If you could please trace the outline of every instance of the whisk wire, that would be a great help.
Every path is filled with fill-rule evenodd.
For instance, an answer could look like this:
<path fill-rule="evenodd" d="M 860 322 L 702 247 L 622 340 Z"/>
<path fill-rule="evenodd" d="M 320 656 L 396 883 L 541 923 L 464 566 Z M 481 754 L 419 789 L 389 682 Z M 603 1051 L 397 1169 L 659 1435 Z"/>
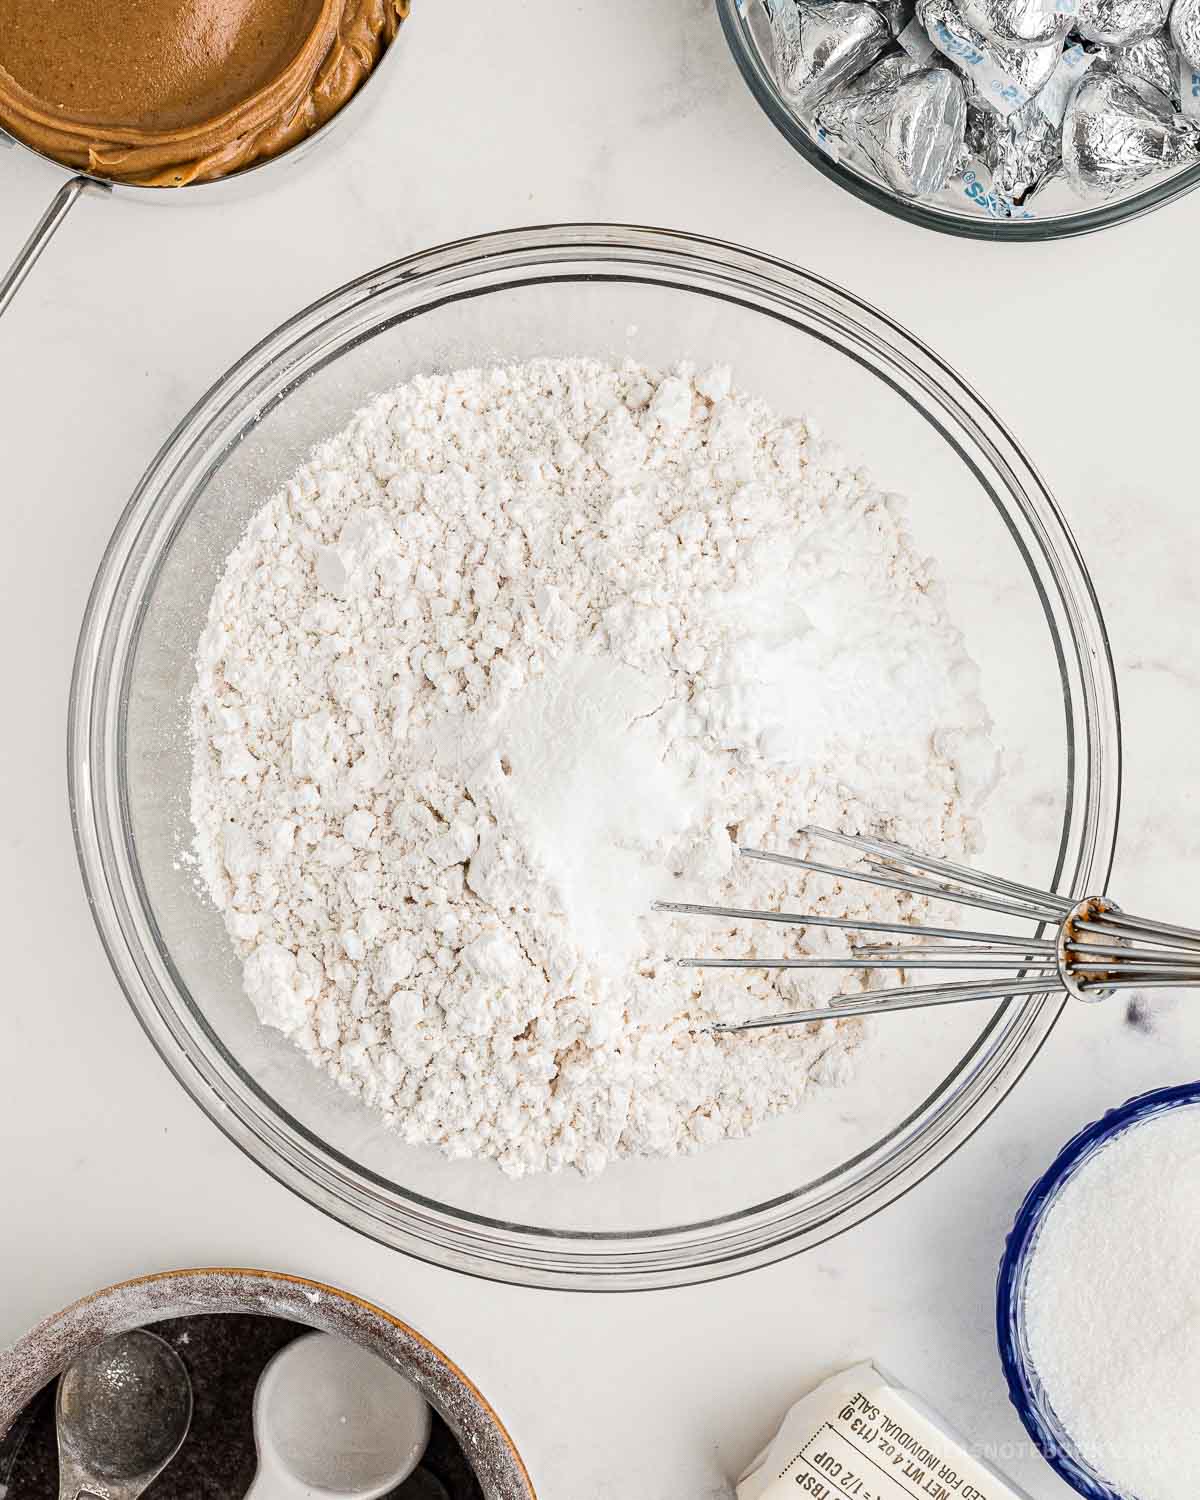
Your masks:
<path fill-rule="evenodd" d="M 1096 932 L 1127 936 L 1132 933 L 1143 940 L 1200 951 L 1200 933 L 1194 930 L 1141 918 L 1115 909 L 1109 909 L 1102 918 L 1089 925 L 1089 929 Z"/>
<path fill-rule="evenodd" d="M 914 957 L 900 959 L 869 956 L 857 949 L 852 957 L 724 958 L 683 958 L 675 961 L 679 968 L 784 970 L 791 969 L 821 970 L 922 969 L 955 969 L 970 972 L 986 969 L 1002 969 L 1010 971 L 1015 967 L 1012 959 L 980 959 L 961 961 L 953 958 L 925 957 L 916 949 Z M 1058 961 L 1054 954 L 1022 963 L 1024 967 L 1056 970 Z"/>
<path fill-rule="evenodd" d="M 673 901 L 654 901 L 652 911 L 688 915 L 702 915 L 738 920 L 824 928 L 853 932 L 874 932 L 909 937 L 919 936 L 966 942 L 974 941 L 1025 948 L 1029 940 L 1015 935 L 978 932 L 955 928 L 930 927 L 898 922 L 892 923 L 829 917 L 823 915 L 765 911 Z"/>
<path fill-rule="evenodd" d="M 822 839 L 857 850 L 881 852 L 896 865 L 905 865 L 928 872 L 946 875 L 970 886 L 991 890 L 1007 896 L 1024 896 L 1036 904 L 1065 912 L 1071 909 L 1071 903 L 1048 892 L 984 872 L 974 870 L 947 860 L 914 851 L 903 845 L 879 836 L 850 836 L 816 825 L 807 825 L 799 831 L 806 837 Z"/>
<path fill-rule="evenodd" d="M 1016 996 L 1029 996 L 1046 993 L 1045 979 L 1034 979 L 992 984 L 954 984 L 895 988 L 842 997 L 830 1002 L 827 1006 L 727 1023 L 717 1022 L 710 1028 L 714 1033 L 727 1034 L 778 1026 L 799 1025 L 825 1020 L 838 1020 L 975 1001 L 1003 1000 Z"/>
<path fill-rule="evenodd" d="M 1080 999 L 1101 999 L 1117 988 L 1200 987 L 1200 931 L 1133 916 L 1101 896 L 1078 902 L 918 852 L 882 837 L 850 835 L 812 825 L 799 830 L 804 837 L 843 845 L 863 857 L 861 866 L 843 868 L 816 860 L 748 847 L 739 849 L 743 857 L 822 874 L 840 881 L 860 882 L 1035 922 L 1040 932 L 1032 936 L 890 922 L 668 901 L 654 902 L 655 911 L 883 936 L 894 941 L 852 944 L 844 956 L 686 957 L 674 961 L 683 968 L 745 970 L 804 970 L 1008 972 L 1007 977 L 899 987 L 840 996 L 821 1007 L 714 1024 L 713 1032 L 727 1033 L 974 1001 L 1003 1001 L 1062 992 Z"/>
<path fill-rule="evenodd" d="M 906 894 L 923 894 L 959 905 L 970 906 L 1002 914 L 1039 921 L 1057 920 L 1057 909 L 1047 903 L 1037 906 L 1028 903 L 997 899 L 991 892 L 973 892 L 899 873 L 893 874 L 877 868 L 849 869 L 799 857 L 745 847 L 738 850 L 743 857 L 787 866 L 826 875 L 837 880 L 864 883 L 896 890 Z"/>

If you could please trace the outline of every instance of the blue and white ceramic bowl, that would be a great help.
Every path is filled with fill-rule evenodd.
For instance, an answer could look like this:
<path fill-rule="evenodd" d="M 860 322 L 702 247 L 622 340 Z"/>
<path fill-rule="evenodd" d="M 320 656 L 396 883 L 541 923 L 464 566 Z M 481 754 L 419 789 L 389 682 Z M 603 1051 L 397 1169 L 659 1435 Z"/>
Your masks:
<path fill-rule="evenodd" d="M 1156 1090 L 1130 1100 L 1086 1127 L 1068 1143 L 1030 1191 L 1017 1216 L 1000 1265 L 997 1288 L 997 1328 L 999 1349 L 1011 1400 L 1032 1441 L 1061 1478 L 1090 1500 L 1136 1500 L 1135 1496 L 1114 1489 L 1077 1449 L 1059 1420 L 1031 1358 L 1026 1325 L 1026 1287 L 1034 1250 L 1048 1213 L 1071 1178 L 1118 1135 L 1166 1111 L 1200 1104 L 1200 1082 Z"/>

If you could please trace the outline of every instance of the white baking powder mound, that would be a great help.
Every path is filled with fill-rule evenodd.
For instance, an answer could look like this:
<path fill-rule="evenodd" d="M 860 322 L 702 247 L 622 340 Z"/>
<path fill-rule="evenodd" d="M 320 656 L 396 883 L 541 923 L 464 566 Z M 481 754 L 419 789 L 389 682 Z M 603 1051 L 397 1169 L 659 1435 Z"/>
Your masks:
<path fill-rule="evenodd" d="M 1080 1454 L 1115 1492 L 1142 1500 L 1195 1500 L 1200 1493 L 1200 1174 L 1200 1106 L 1188 1104 L 1133 1125 L 1100 1149 L 1071 1177 L 1047 1213 L 1035 1243 L 1026 1283 L 1025 1316 L 1029 1356 L 1057 1417 Z"/>
<path fill-rule="evenodd" d="M 887 982 L 868 973 L 681 970 L 671 955 L 832 955 L 848 951 L 839 932 L 675 919 L 649 911 L 654 898 L 920 921 L 920 901 L 736 857 L 738 842 L 800 854 L 803 823 L 883 833 L 935 852 L 969 853 L 996 763 L 976 675 L 929 565 L 912 551 L 898 498 L 881 494 L 807 425 L 733 389 L 728 369 L 658 371 L 573 358 L 420 378 L 373 401 L 261 509 L 227 562 L 199 645 L 192 703 L 194 844 L 203 879 L 243 960 L 245 989 L 256 1010 L 407 1141 L 494 1159 L 511 1174 L 573 1165 L 592 1173 L 617 1156 L 690 1152 L 796 1107 L 806 1090 L 844 1081 L 861 1031 L 859 1022 L 713 1037 L 712 1020 L 756 1017 Z"/>

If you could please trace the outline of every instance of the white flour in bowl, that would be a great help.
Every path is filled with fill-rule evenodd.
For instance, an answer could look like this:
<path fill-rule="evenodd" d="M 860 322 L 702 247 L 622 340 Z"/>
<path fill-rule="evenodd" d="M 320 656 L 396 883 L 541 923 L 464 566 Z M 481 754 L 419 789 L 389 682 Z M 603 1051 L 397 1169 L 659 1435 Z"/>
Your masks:
<path fill-rule="evenodd" d="M 619 1155 L 686 1153 L 796 1106 L 806 1089 L 846 1079 L 858 1022 L 713 1038 L 705 1023 L 786 1009 L 875 982 L 869 974 L 678 970 L 670 954 L 844 953 L 840 933 L 673 920 L 647 911 L 654 897 L 919 921 L 921 901 L 735 858 L 737 842 L 796 852 L 802 823 L 881 832 L 936 852 L 966 853 L 995 765 L 975 672 L 928 564 L 912 553 L 900 500 L 879 493 L 809 428 L 732 389 L 728 369 L 659 371 L 574 359 L 420 378 L 373 401 L 260 511 L 228 561 L 198 648 L 192 810 L 201 875 L 244 961 L 245 989 L 263 1022 L 279 1029 L 411 1143 L 435 1143 L 454 1156 L 490 1156 L 514 1174 L 573 1165 L 592 1173 Z"/>

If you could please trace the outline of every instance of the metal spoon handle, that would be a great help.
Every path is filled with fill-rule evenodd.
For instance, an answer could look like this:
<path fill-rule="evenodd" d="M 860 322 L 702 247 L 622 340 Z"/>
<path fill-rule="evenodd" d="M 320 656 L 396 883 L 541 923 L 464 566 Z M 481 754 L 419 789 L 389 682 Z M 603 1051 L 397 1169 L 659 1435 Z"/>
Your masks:
<path fill-rule="evenodd" d="M 71 178 L 61 186 L 9 268 L 0 279 L 0 317 L 4 313 L 37 260 L 79 196 L 86 191 L 107 191 L 96 179 L 80 175 Z"/>
<path fill-rule="evenodd" d="M 59 1500 L 136 1500 L 150 1482 L 149 1478 L 141 1481 L 133 1490 L 126 1483 L 119 1483 L 101 1490 L 93 1487 L 96 1483 L 95 1477 L 68 1455 L 60 1453 L 59 1462 Z"/>
<path fill-rule="evenodd" d="M 78 1355 L 59 1378 L 56 1400 L 56 1420 L 59 1458 L 59 1500 L 137 1500 L 177 1453 L 189 1430 L 193 1404 L 189 1375 L 177 1351 L 163 1339 L 143 1328 L 116 1335 Z"/>

